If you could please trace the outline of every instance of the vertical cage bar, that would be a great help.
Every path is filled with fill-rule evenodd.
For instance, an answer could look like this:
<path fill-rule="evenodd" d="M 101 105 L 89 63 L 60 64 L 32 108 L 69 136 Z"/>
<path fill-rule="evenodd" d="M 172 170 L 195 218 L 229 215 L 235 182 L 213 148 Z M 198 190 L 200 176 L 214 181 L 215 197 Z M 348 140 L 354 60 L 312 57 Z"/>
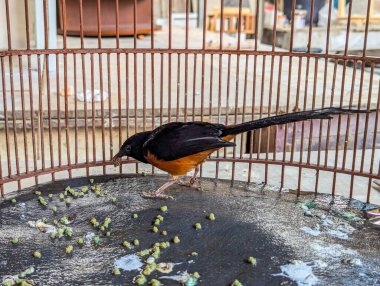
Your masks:
<path fill-rule="evenodd" d="M 43 113 L 42 88 L 42 84 L 43 80 L 41 70 L 41 62 L 40 55 L 37 55 L 37 69 L 38 73 L 39 101 L 38 116 L 39 114 L 39 127 L 40 149 L 40 153 L 42 164 L 42 170 L 45 170 L 45 155 L 44 138 L 43 117 Z"/>
<path fill-rule="evenodd" d="M 113 141 L 113 118 L 112 113 L 113 115 L 112 102 L 112 87 L 111 80 L 112 82 L 111 73 L 111 63 L 110 54 L 107 54 L 107 74 L 108 92 L 109 96 L 108 97 L 108 107 L 109 119 L 108 117 L 109 123 L 109 134 L 110 154 L 110 158 L 113 158 L 113 152 L 114 148 Z"/>
<path fill-rule="evenodd" d="M 10 149 L 10 142 L 9 127 L 7 101 L 7 97 L 6 90 L 7 90 L 5 78 L 5 74 L 4 57 L 0 57 L 1 65 L 2 83 L 4 114 L 5 134 L 6 143 L 7 163 L 7 168 L 8 166 L 7 172 L 9 178 L 13 174 L 12 172 L 11 158 Z"/>
<path fill-rule="evenodd" d="M 18 55 L 19 61 L 19 72 L 20 86 L 21 100 L 22 122 L 24 150 L 25 168 L 25 174 L 29 173 L 29 167 L 28 148 L 28 139 L 26 131 L 25 107 L 24 83 L 24 78 L 23 73 L 24 73 L 23 69 L 22 60 L 22 56 Z M 1 166 L 1 162 L 0 160 L 0 164 Z"/>
<path fill-rule="evenodd" d="M 96 134 L 95 111 L 95 90 L 94 61 L 94 54 L 90 53 L 90 66 L 91 80 L 90 78 L 91 86 L 91 115 L 92 135 L 92 162 L 96 164 Z"/>
<path fill-rule="evenodd" d="M 285 187 L 284 186 L 285 165 L 287 149 L 286 148 L 288 136 L 288 126 L 286 123 L 285 128 L 283 146 L 284 146 L 283 151 L 283 162 L 281 170 L 281 188 Z M 290 96 L 292 77 L 292 72 L 293 57 L 289 56 L 288 77 L 287 99 L 286 113 L 290 112 L 289 111 L 290 103 Z M 289 51 L 293 52 L 294 26 L 295 10 L 296 4 L 296 0 L 292 0 L 291 24 L 290 45 Z"/>
<path fill-rule="evenodd" d="M 193 94 L 192 111 L 192 121 L 195 121 L 195 116 L 196 108 L 195 110 L 196 102 L 196 78 L 197 72 L 196 74 L 197 64 L 197 55 L 195 52 L 194 56 L 193 73 Z"/>

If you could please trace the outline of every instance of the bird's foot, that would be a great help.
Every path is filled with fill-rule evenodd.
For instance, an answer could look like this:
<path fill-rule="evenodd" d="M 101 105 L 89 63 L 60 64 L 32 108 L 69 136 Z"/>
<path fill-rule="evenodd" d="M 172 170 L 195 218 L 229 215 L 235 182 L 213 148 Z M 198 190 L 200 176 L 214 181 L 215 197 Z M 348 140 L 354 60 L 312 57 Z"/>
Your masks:
<path fill-rule="evenodd" d="M 203 190 L 197 178 L 191 178 L 189 182 L 182 181 L 178 181 L 177 183 L 178 185 L 187 187 L 195 189 L 199 191 L 203 191 Z"/>
<path fill-rule="evenodd" d="M 175 199 L 171 196 L 160 193 L 154 192 L 143 192 L 142 197 L 146 198 L 157 199 L 170 199 L 174 200 Z"/>
<path fill-rule="evenodd" d="M 154 192 L 143 192 L 143 194 L 142 196 L 146 198 L 150 198 L 169 199 L 175 199 L 171 196 L 169 196 L 162 193 L 169 187 L 175 183 L 176 183 L 177 179 L 176 178 L 167 182 Z"/>

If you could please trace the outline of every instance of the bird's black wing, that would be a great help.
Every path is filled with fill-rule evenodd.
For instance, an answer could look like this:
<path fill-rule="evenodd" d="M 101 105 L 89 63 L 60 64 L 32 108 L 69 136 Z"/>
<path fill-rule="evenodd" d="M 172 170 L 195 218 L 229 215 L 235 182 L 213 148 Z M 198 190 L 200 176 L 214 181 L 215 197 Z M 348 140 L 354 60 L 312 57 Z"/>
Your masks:
<path fill-rule="evenodd" d="M 203 151 L 221 148 L 224 147 L 235 146 L 235 144 L 230 142 L 225 141 L 220 138 L 222 131 L 223 125 L 216 125 L 204 122 L 198 122 L 182 123 L 177 122 L 164 125 L 156 129 L 144 144 L 143 148 L 145 156 L 148 152 L 154 155 L 160 160 L 169 161 L 192 155 Z"/>

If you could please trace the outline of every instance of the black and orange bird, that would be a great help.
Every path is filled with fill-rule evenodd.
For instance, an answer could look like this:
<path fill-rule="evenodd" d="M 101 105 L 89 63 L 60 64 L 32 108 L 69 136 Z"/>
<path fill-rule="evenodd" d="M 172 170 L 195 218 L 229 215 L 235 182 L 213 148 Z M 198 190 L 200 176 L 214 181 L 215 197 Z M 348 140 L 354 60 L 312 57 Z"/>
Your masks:
<path fill-rule="evenodd" d="M 339 114 L 358 113 L 364 111 L 336 108 L 333 107 L 310 111 L 297 112 L 269 117 L 239 124 L 226 126 L 221 124 L 215 124 L 204 122 L 174 122 L 163 125 L 152 131 L 148 131 L 135 134 L 126 140 L 121 147 L 119 151 L 112 159 L 115 166 L 120 165 L 122 157 L 127 156 L 132 157 L 141 162 L 148 163 L 170 174 L 172 178 L 153 193 L 143 193 L 147 197 L 154 197 L 169 198 L 162 192 L 167 188 L 178 181 L 179 177 L 184 176 L 190 171 L 195 169 L 194 174 L 190 181 L 189 186 L 193 186 L 196 181 L 199 165 L 205 161 L 210 154 L 224 147 L 235 147 L 234 143 L 230 142 L 236 135 L 253 130 L 271 126 L 313 119 L 330 119 L 334 115 Z"/>

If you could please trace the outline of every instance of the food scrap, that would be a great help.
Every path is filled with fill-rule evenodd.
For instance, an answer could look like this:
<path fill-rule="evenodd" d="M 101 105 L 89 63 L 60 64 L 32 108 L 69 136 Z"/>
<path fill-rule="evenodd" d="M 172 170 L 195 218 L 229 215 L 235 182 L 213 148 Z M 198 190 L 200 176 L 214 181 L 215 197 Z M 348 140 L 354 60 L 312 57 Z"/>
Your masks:
<path fill-rule="evenodd" d="M 178 244 L 180 241 L 179 237 L 177 236 L 176 235 L 173 239 L 173 242 L 176 244 Z"/>

